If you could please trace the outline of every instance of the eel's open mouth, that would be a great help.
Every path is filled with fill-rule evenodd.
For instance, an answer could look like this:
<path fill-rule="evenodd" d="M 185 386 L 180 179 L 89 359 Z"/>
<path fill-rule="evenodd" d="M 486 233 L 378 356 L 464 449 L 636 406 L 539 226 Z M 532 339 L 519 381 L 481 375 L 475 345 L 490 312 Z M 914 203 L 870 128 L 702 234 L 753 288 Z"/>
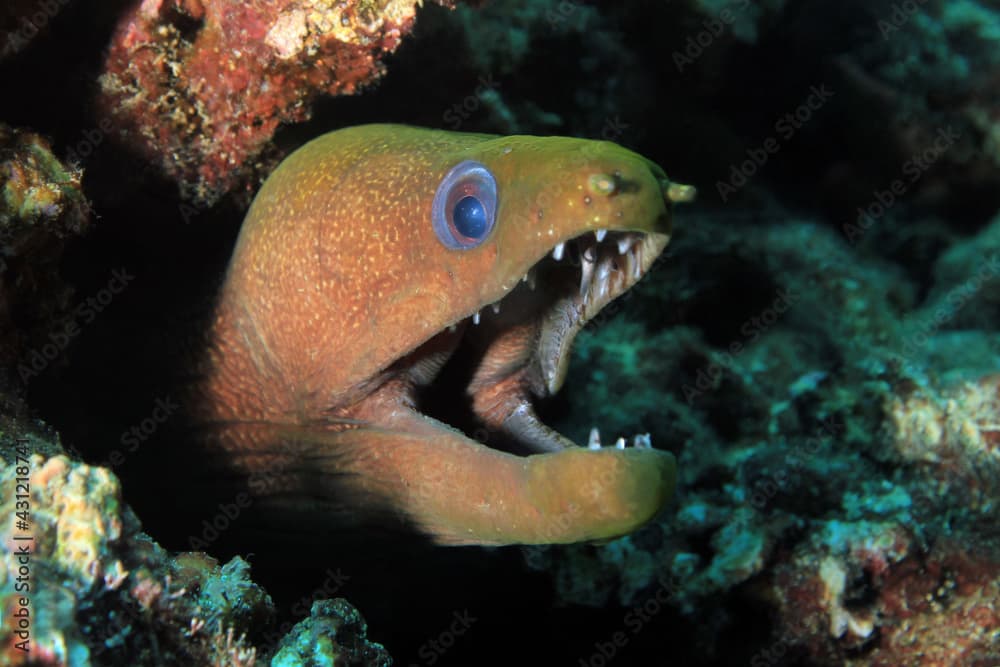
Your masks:
<path fill-rule="evenodd" d="M 521 454 L 558 451 L 577 444 L 540 422 L 532 400 L 554 395 L 565 382 L 573 342 L 578 332 L 598 315 L 605 306 L 635 285 L 653 264 L 670 239 L 667 234 L 608 230 L 597 230 L 557 244 L 526 273 L 518 285 L 498 301 L 488 305 L 433 338 L 406 361 L 421 372 L 417 384 L 434 385 L 438 370 L 455 354 L 449 368 L 458 365 L 462 370 L 444 373 L 464 387 L 479 431 L 500 436 L 484 438 L 492 446 L 502 443 Z M 593 449 L 601 447 L 599 432 L 593 428 L 587 445 Z M 650 447 L 648 434 L 633 437 L 632 446 Z M 614 445 L 624 449 L 628 443 L 620 436 Z"/>

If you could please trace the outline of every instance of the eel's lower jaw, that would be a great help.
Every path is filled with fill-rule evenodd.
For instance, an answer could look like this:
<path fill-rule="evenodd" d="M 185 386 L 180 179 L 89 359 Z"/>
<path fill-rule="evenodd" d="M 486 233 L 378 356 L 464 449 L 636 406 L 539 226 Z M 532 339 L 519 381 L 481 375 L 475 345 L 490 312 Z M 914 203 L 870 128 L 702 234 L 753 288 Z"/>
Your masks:
<path fill-rule="evenodd" d="M 529 401 L 525 401 L 511 412 L 509 416 L 504 420 L 500 427 L 506 434 L 519 442 L 528 450 L 536 453 L 555 452 L 565 449 L 575 447 L 576 443 L 546 425 L 540 420 L 535 412 L 534 407 Z"/>
<path fill-rule="evenodd" d="M 670 498 L 676 479 L 675 461 L 670 453 L 644 448 L 604 448 L 594 451 L 579 446 L 523 458 L 484 446 L 440 422 L 403 408 L 384 413 L 385 419 L 374 429 L 343 432 L 331 440 L 342 453 L 338 466 L 339 478 L 349 485 L 357 485 L 379 505 L 396 508 L 398 515 L 440 545 L 553 544 L 612 539 L 627 534 L 655 517 Z"/>

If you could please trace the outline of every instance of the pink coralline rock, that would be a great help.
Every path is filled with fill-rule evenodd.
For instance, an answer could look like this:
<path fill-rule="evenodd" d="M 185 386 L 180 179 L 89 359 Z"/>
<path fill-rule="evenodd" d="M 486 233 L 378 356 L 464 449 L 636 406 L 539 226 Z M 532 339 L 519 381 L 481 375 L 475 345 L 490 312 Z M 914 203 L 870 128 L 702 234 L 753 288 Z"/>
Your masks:
<path fill-rule="evenodd" d="M 807 652 L 811 665 L 863 664 L 875 667 L 985 667 L 1000 664 L 1000 561 L 996 543 L 961 535 L 925 546 L 897 524 L 864 521 L 840 525 L 799 548 L 792 558 L 777 567 L 772 581 L 782 635 L 779 640 L 780 651 Z M 769 664 L 769 655 L 757 655 L 753 664 Z"/>
<path fill-rule="evenodd" d="M 185 199 L 207 206 L 237 186 L 253 189 L 252 176 L 266 168 L 277 155 L 263 156 L 276 127 L 309 118 L 311 101 L 321 94 L 352 94 L 384 73 L 381 57 L 394 51 L 413 26 L 419 0 L 143 0 L 121 19 L 109 50 L 101 80 L 102 107 L 120 124 L 122 141 L 140 151 L 180 184 Z M 450 7 L 454 0 L 435 0 Z"/>

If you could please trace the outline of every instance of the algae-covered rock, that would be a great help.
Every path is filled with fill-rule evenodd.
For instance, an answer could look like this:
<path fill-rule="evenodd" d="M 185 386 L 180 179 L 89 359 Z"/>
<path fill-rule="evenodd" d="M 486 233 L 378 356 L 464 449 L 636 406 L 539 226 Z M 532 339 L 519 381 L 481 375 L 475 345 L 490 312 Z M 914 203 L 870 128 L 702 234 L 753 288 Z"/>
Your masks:
<path fill-rule="evenodd" d="M 81 667 L 92 665 L 251 665 L 257 652 L 246 635 L 264 630 L 273 619 L 273 605 L 268 595 L 249 579 L 249 565 L 238 557 L 222 567 L 215 560 L 201 553 L 169 554 L 142 532 L 138 521 L 122 501 L 119 481 L 112 471 L 68 459 L 52 436 L 12 420 L 5 420 L 0 466 L 0 545 L 0 605 L 15 621 L 4 624 L 0 638 L 0 664 Z"/>
<path fill-rule="evenodd" d="M 52 152 L 51 146 L 44 138 L 33 132 L 11 128 L 0 123 L 0 243 L 5 255 L 16 255 L 32 245 L 30 234 L 46 233 L 61 238 L 81 233 L 88 220 L 88 206 L 81 190 L 82 171 L 76 166 L 63 164 Z"/>
<path fill-rule="evenodd" d="M 50 343 L 47 336 L 60 327 L 54 323 L 65 313 L 71 293 L 56 270 L 67 240 L 84 232 L 88 228 L 90 209 L 81 187 L 82 172 L 78 167 L 61 162 L 53 153 L 48 141 L 34 132 L 12 128 L 0 123 L 0 392 L 15 394 L 14 389 L 24 381 L 23 377 L 14 378 L 14 364 L 31 349 Z"/>
<path fill-rule="evenodd" d="M 392 664 L 391 658 L 381 645 L 367 640 L 367 625 L 357 610 L 341 597 L 331 600 L 320 600 L 313 603 L 309 617 L 298 623 L 281 642 L 275 655 L 270 662 L 271 667 L 331 667 L 335 665 L 347 667 L 387 667 Z"/>
<path fill-rule="evenodd" d="M 624 314 L 580 334 L 568 382 L 574 388 L 561 415 L 570 434 L 598 425 L 608 435 L 650 430 L 654 445 L 677 452 L 679 479 L 676 501 L 656 524 L 605 546 L 581 545 L 525 551 L 530 566 L 550 570 L 561 598 L 573 603 L 673 610 L 692 620 L 705 647 L 728 625 L 714 610 L 749 598 L 779 614 L 767 655 L 810 655 L 810 664 L 834 665 L 862 652 L 870 664 L 973 665 L 998 652 L 996 611 L 972 588 L 975 581 L 992 588 L 1000 575 L 1000 556 L 994 526 L 1000 489 L 998 356 L 994 352 L 1000 315 L 991 305 L 992 276 L 981 276 L 993 251 L 994 227 L 950 244 L 936 265 L 923 265 L 918 279 L 932 281 L 921 296 L 915 273 L 903 271 L 875 255 L 856 255 L 845 238 L 810 222 L 734 226 L 707 216 L 680 233 L 671 261 L 650 272 L 649 282 L 621 307 Z M 964 316 L 958 302 L 931 327 L 915 328 L 971 279 L 977 287 L 962 293 L 970 311 Z M 929 563 L 939 605 L 918 605 L 921 563 Z M 918 606 L 921 627 L 948 626 L 955 637 L 952 649 L 939 648 L 948 631 L 914 632 L 906 605 Z M 971 546 L 968 556 L 954 550 L 959 542 Z M 709 654 L 708 660 L 724 660 L 722 652 Z"/>

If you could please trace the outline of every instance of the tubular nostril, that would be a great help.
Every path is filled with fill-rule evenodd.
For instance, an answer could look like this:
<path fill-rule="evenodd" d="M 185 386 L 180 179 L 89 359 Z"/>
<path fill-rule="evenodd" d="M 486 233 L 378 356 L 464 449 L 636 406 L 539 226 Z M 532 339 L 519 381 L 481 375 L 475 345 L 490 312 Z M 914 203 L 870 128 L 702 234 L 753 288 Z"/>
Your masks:
<path fill-rule="evenodd" d="M 588 182 L 588 186 L 591 192 L 598 195 L 611 196 L 617 191 L 618 187 L 615 177 L 611 175 L 600 173 L 590 175 Z"/>
<path fill-rule="evenodd" d="M 661 179 L 661 186 L 663 190 L 665 198 L 668 203 L 687 203 L 693 201 L 697 194 L 697 189 L 693 186 L 670 182 L 668 179 Z"/>

